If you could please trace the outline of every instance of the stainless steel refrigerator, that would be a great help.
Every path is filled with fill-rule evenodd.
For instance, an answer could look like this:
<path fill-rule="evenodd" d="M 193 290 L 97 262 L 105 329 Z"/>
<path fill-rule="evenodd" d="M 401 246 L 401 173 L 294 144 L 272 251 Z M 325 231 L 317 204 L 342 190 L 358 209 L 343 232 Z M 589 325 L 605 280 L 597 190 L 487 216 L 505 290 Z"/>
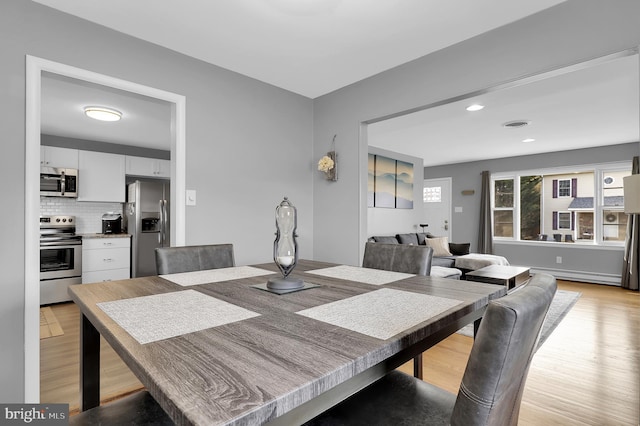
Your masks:
<path fill-rule="evenodd" d="M 132 250 L 131 273 L 132 277 L 138 277 L 156 275 L 155 254 L 155 247 L 170 247 L 170 224 L 168 199 L 170 199 L 170 182 L 166 180 L 137 180 L 127 185 L 126 225 L 128 233 L 132 235 Z"/>

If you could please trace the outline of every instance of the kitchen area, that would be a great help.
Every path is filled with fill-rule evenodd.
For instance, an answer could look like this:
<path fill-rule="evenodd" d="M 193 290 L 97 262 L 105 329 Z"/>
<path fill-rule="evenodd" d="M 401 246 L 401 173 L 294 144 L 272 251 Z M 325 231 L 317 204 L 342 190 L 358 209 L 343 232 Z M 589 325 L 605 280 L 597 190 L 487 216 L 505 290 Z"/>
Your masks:
<path fill-rule="evenodd" d="M 155 274 L 154 248 L 170 245 L 169 193 L 170 183 L 170 160 L 166 159 L 41 145 L 40 201 L 40 304 L 45 305 L 70 301 L 66 288 L 73 284 L 100 282 Z M 43 141 L 59 139 L 42 135 Z M 102 144 L 113 150 L 114 144 Z M 157 156 L 168 156 L 161 153 L 151 152 Z"/>
<path fill-rule="evenodd" d="M 177 97 L 159 90 L 88 73 L 78 73 L 76 69 L 59 66 L 50 71 L 40 70 L 40 97 L 38 138 L 40 179 L 39 196 L 29 213 L 38 210 L 38 217 L 26 215 L 33 227 L 27 243 L 32 253 L 32 261 L 26 262 L 32 290 L 38 285 L 38 292 L 31 291 L 31 306 L 39 304 L 39 337 L 27 351 L 33 353 L 35 344 L 39 349 L 38 363 L 31 361 L 34 371 L 38 370 L 38 392 L 40 401 L 48 403 L 69 403 L 70 412 L 77 412 L 79 404 L 78 364 L 79 308 L 68 298 L 67 289 L 70 284 L 87 284 L 155 274 L 155 246 L 172 244 L 170 231 L 178 227 L 168 202 L 178 194 L 170 191 L 170 184 L 176 185 L 180 179 L 174 177 L 176 164 L 183 164 L 182 155 L 176 152 L 176 144 L 184 145 L 184 134 L 175 130 L 180 124 L 175 111 L 183 110 L 184 106 L 176 108 Z M 105 372 L 101 385 L 101 392 L 107 399 L 138 390 L 142 385 L 109 345 L 102 345 L 101 367 Z M 25 332 L 30 336 L 38 330 L 34 327 Z M 35 152 L 32 147 L 27 153 L 31 160 Z M 39 236 L 34 230 L 39 221 Z M 39 251 L 34 245 L 39 238 Z"/>
<path fill-rule="evenodd" d="M 169 246 L 170 223 L 168 203 L 170 199 L 172 120 L 171 103 L 143 95 L 43 71 L 41 79 L 40 179 L 40 305 L 47 305 L 71 301 L 66 291 L 69 285 L 122 279 L 155 274 L 154 247 Z"/>

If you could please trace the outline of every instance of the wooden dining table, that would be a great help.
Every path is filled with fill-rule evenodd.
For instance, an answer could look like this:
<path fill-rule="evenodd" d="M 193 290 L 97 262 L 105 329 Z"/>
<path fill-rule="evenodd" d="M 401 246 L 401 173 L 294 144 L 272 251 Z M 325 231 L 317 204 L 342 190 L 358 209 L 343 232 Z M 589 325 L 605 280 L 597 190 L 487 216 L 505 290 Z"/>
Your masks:
<path fill-rule="evenodd" d="M 100 335 L 107 341 L 176 424 L 207 425 L 301 424 L 413 358 L 469 323 L 478 322 L 490 300 L 507 294 L 504 286 L 388 272 L 300 259 L 292 275 L 302 279 L 309 288 L 286 294 L 275 294 L 264 289 L 267 279 L 280 274 L 274 263 L 70 286 L 69 294 L 81 310 L 80 390 L 82 411 L 100 405 Z"/>

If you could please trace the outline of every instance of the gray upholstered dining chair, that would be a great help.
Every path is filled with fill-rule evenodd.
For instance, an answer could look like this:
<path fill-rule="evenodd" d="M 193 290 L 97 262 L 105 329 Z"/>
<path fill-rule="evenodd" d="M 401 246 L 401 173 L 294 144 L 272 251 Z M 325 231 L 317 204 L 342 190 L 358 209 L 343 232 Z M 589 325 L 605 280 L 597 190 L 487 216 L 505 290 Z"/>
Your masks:
<path fill-rule="evenodd" d="M 433 248 L 421 245 L 393 244 L 366 242 L 363 260 L 363 267 L 421 275 L 430 275 L 433 253 Z"/>
<path fill-rule="evenodd" d="M 153 398 L 146 390 L 142 390 L 121 399 L 82 412 L 69 418 L 69 426 L 117 425 L 143 425 L 166 426 L 175 424 Z"/>
<path fill-rule="evenodd" d="M 503 297 L 490 302 L 479 327 L 457 396 L 437 387 L 395 370 L 326 412 L 308 422 L 306 426 L 343 425 L 427 425 L 504 426 L 517 424 L 522 396 L 526 379 L 545 316 L 556 291 L 556 279 L 549 274 L 536 274 L 519 289 Z"/>
<path fill-rule="evenodd" d="M 213 245 L 204 245 L 192 246 L 155 248 L 156 269 L 159 275 L 229 267 L 235 266 L 233 244 L 215 244 Z"/>
<path fill-rule="evenodd" d="M 391 271 L 427 276 L 431 274 L 433 252 L 433 248 L 423 245 L 395 244 L 373 242 L 366 242 L 363 260 L 363 267 Z M 414 357 L 414 376 L 421 379 L 423 374 L 422 365 L 422 352 Z"/>

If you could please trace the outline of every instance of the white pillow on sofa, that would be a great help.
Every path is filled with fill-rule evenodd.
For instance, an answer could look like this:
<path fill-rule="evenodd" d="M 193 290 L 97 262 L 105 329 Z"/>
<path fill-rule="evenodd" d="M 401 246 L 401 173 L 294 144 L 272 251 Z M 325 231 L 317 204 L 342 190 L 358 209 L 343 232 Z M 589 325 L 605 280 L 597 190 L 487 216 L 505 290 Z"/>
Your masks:
<path fill-rule="evenodd" d="M 438 237 L 436 238 L 425 238 L 425 244 L 433 249 L 433 256 L 436 257 L 453 256 L 449 249 L 448 237 Z"/>

